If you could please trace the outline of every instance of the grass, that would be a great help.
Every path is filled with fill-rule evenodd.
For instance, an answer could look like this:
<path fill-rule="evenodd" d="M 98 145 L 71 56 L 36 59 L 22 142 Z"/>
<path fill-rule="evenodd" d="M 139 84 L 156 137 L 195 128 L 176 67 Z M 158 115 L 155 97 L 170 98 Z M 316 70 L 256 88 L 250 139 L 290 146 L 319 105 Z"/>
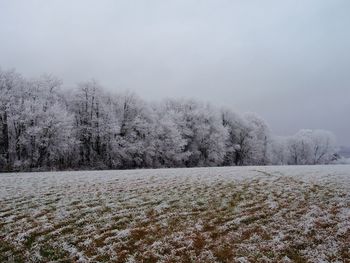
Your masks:
<path fill-rule="evenodd" d="M 292 262 L 348 262 L 350 255 L 349 245 L 350 239 L 350 167 L 342 167 L 257 168 L 241 168 L 178 169 L 116 172 L 110 172 L 15 174 L 1 174 L 0 197 L 0 262 L 47 262 L 51 261 L 64 262 L 84 261 L 101 262 L 245 262 L 280 262 L 288 260 Z M 36 181 L 35 188 L 25 180 Z"/>

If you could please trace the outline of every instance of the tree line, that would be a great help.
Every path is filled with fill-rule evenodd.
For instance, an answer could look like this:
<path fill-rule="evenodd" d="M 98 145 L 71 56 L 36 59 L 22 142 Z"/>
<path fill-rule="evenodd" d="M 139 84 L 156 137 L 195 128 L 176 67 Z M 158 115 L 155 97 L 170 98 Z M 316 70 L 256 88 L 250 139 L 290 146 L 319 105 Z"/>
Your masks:
<path fill-rule="evenodd" d="M 322 130 L 302 130 L 293 136 L 283 137 L 273 135 L 267 123 L 254 113 L 241 114 L 226 108 L 216 108 L 209 104 L 189 99 L 165 99 L 156 103 L 148 103 L 131 92 L 113 93 L 104 90 L 95 80 L 84 82 L 69 91 L 62 89 L 62 81 L 50 75 L 45 75 L 35 79 L 26 79 L 15 70 L 0 70 L 0 171 L 60 170 L 69 169 L 120 169 L 174 167 L 221 166 L 246 165 L 288 165 L 327 164 L 337 158 L 335 137 L 331 132 Z"/>

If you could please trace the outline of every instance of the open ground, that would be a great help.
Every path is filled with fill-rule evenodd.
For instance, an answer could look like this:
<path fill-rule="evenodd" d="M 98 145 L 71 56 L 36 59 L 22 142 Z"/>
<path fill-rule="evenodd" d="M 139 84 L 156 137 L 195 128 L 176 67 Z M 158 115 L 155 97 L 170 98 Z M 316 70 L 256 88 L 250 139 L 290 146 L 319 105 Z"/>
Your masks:
<path fill-rule="evenodd" d="M 54 172 L 40 173 L 10 173 L 0 174 L 0 262 L 182 262 L 350 262 L 350 166 L 241 167 L 108 171 Z"/>

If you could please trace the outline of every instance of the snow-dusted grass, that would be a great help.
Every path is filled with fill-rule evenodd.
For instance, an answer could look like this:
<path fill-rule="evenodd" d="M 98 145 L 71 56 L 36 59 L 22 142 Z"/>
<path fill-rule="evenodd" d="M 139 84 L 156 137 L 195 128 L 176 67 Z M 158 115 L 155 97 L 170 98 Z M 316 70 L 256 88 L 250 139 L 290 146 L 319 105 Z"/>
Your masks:
<path fill-rule="evenodd" d="M 0 174 L 0 262 L 16 261 L 21 262 L 75 261 L 82 262 L 350 262 L 350 166 L 307 166 L 301 167 L 250 167 L 107 171 Z"/>

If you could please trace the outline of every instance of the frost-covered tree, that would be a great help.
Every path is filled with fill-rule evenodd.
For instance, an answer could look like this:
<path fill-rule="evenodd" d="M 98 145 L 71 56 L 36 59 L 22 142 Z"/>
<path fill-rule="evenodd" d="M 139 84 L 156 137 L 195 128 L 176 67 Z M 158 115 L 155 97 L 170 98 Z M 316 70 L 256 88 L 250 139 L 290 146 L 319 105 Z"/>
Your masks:
<path fill-rule="evenodd" d="M 15 157 L 16 156 L 12 156 L 16 148 L 15 144 L 18 144 L 18 135 L 15 139 L 15 132 L 20 133 L 20 123 L 17 127 L 16 126 L 17 130 L 14 129 L 19 120 L 18 114 L 21 112 L 21 97 L 23 100 L 24 90 L 24 81 L 21 75 L 20 75 L 13 70 L 7 71 L 2 71 L 0 67 L 0 70 L 0 140 L 0 170 L 11 170 Z"/>
<path fill-rule="evenodd" d="M 112 96 L 104 91 L 96 81 L 93 80 L 79 84 L 73 95 L 73 99 L 70 103 L 71 107 L 70 108 L 74 115 L 74 134 L 79 143 L 78 145 L 79 159 L 80 165 L 85 166 L 104 168 L 117 168 L 121 161 L 115 159 L 118 138 L 120 125 L 117 116 L 117 108 Z"/>
<path fill-rule="evenodd" d="M 178 128 L 182 135 L 182 137 L 186 142 L 184 150 L 188 155 L 185 165 L 190 167 L 195 166 L 209 166 L 222 165 L 225 155 L 227 134 L 227 129 L 222 125 L 219 112 L 207 104 L 200 103 L 192 100 L 167 100 L 167 111 L 173 111 L 178 114 L 177 122 Z"/>
<path fill-rule="evenodd" d="M 59 91 L 62 82 L 53 77 L 47 76 L 28 81 L 24 79 L 18 74 L 13 71 L 1 72 L 1 82 L 0 86 L 3 96 L 1 96 L 1 113 L 2 129 L 1 138 L 2 152 L 6 151 L 5 158 L 6 166 L 15 169 L 23 169 L 58 166 L 64 164 L 63 158 L 67 157 L 69 153 L 68 147 L 74 140 L 71 135 L 71 116 L 68 112 L 64 100 Z"/>
<path fill-rule="evenodd" d="M 53 76 L 45 75 L 39 78 L 29 80 L 14 71 L 4 71 L 0 69 L 0 171 L 49 169 L 110 168 L 181 167 L 235 165 L 300 164 L 328 164 L 336 158 L 335 136 L 331 132 L 320 130 L 302 130 L 293 136 L 287 137 L 273 136 L 267 124 L 258 116 L 251 113 L 241 115 L 229 109 L 219 110 L 209 104 L 191 100 L 168 99 L 156 104 L 147 103 L 131 92 L 113 93 L 106 92 L 95 80 L 81 83 L 71 91 L 62 90 L 62 82 Z"/>
<path fill-rule="evenodd" d="M 187 141 L 183 138 L 177 123 L 179 116 L 177 113 L 172 110 L 166 110 L 166 105 L 158 105 L 154 109 L 155 114 L 154 118 L 155 122 L 153 126 L 153 138 L 152 142 L 154 153 L 154 158 L 153 167 L 179 167 L 183 166 L 186 159 L 187 159 L 188 155 L 184 150 Z"/>
<path fill-rule="evenodd" d="M 62 96 L 59 91 L 61 85 L 61 81 L 51 76 L 44 76 L 36 80 L 31 81 L 28 85 L 27 95 L 25 99 L 24 110 L 22 117 L 25 123 L 26 128 L 22 135 L 24 141 L 26 141 L 25 147 L 29 158 L 29 164 L 31 168 L 40 167 L 50 167 L 53 165 L 60 165 L 64 166 L 64 162 L 69 155 L 70 147 L 76 143 L 71 133 L 73 121 L 72 115 L 68 111 Z"/>
<path fill-rule="evenodd" d="M 115 117 L 118 123 L 118 128 L 115 136 L 116 144 L 115 144 L 118 149 L 119 168 L 153 167 L 152 166 L 154 155 L 154 149 L 152 143 L 153 134 L 152 132 L 152 128 L 154 124 L 153 112 L 150 106 L 133 93 L 127 92 L 113 96 L 113 102 L 115 109 Z"/>
<path fill-rule="evenodd" d="M 335 136 L 331 132 L 320 130 L 300 130 L 298 133 L 288 139 L 289 160 L 289 164 L 305 165 L 306 164 L 326 164 L 331 162 L 336 152 L 336 143 Z"/>
<path fill-rule="evenodd" d="M 221 109 L 221 115 L 222 125 L 226 128 L 228 132 L 228 136 L 226 142 L 226 148 L 224 160 L 224 165 L 241 165 L 243 164 L 248 152 L 250 151 L 248 141 L 250 137 L 250 129 L 241 116 L 233 112 L 229 109 Z"/>
<path fill-rule="evenodd" d="M 265 121 L 255 114 L 253 113 L 244 113 L 244 118 L 250 127 L 250 135 L 248 139 L 248 144 L 250 144 L 250 150 L 249 155 L 247 159 L 248 164 L 261 165 L 265 165 L 270 164 L 270 154 L 271 132 L 268 126 Z"/>
<path fill-rule="evenodd" d="M 312 149 L 312 164 L 327 164 L 334 160 L 335 155 L 338 149 L 337 150 L 336 143 L 336 139 L 334 134 L 328 131 L 322 130 L 313 130 L 312 135 L 311 141 Z"/>
<path fill-rule="evenodd" d="M 287 138 L 280 136 L 273 136 L 270 143 L 270 164 L 275 165 L 284 165 L 288 164 L 288 153 L 289 155 L 287 144 Z"/>
<path fill-rule="evenodd" d="M 226 143 L 227 147 L 225 159 L 225 165 L 265 165 L 270 163 L 270 149 L 271 133 L 266 123 L 259 117 L 255 114 L 251 113 L 247 113 L 241 116 L 225 108 L 221 113 L 223 126 L 227 128 L 229 136 Z"/>

